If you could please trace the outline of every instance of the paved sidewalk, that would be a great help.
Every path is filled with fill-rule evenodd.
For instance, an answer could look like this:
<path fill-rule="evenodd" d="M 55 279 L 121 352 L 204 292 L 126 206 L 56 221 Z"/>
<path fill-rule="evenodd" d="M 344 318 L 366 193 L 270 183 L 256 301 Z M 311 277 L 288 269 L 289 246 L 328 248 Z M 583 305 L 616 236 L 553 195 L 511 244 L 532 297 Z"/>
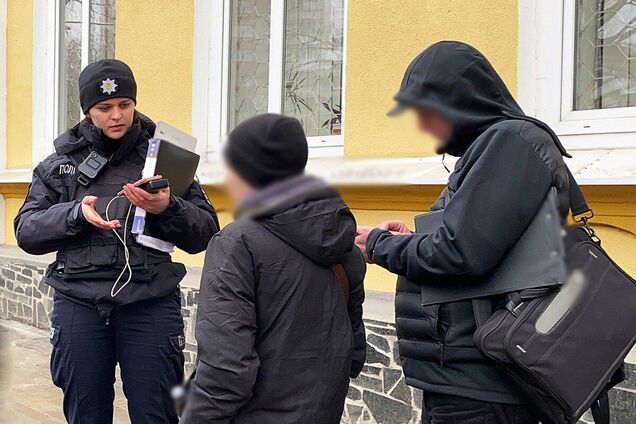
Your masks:
<path fill-rule="evenodd" d="M 50 345 L 48 338 L 48 332 L 10 321 L 0 320 L 0 424 L 50 424 L 65 423 L 62 408 L 62 391 L 52 384 L 50 377 L 49 366 Z M 121 390 L 121 385 L 118 380 L 116 388 L 115 413 L 115 424 L 121 424 L 130 423 L 127 413 L 126 400 Z"/>

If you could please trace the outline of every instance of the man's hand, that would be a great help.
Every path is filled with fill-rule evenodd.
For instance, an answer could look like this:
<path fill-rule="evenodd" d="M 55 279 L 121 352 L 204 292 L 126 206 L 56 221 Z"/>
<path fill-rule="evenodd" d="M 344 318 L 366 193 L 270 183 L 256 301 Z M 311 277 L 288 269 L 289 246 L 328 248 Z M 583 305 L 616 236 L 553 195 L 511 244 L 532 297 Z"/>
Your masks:
<path fill-rule="evenodd" d="M 412 233 L 403 221 L 393 220 L 388 220 L 375 227 L 392 233 L 392 235 L 410 235 Z M 356 246 L 361 250 L 365 259 L 369 263 L 373 263 L 369 257 L 366 249 L 366 245 L 369 234 L 374 228 L 367 226 L 357 226 L 357 233 L 355 241 Z"/>
<path fill-rule="evenodd" d="M 367 239 L 369 234 L 373 228 L 368 226 L 358 226 L 355 241 L 356 246 L 360 249 L 366 262 L 371 264 L 371 261 L 369 257 L 366 249 L 366 245 Z"/>
<path fill-rule="evenodd" d="M 123 186 L 122 193 L 133 205 L 139 207 L 149 213 L 156 214 L 161 214 L 168 208 L 170 201 L 170 188 L 163 189 L 155 193 L 149 193 L 133 184 L 127 184 Z"/>
<path fill-rule="evenodd" d="M 100 229 L 106 230 L 110 230 L 120 228 L 121 224 L 119 220 L 105 221 L 99 214 L 95 209 L 95 205 L 98 197 L 92 196 L 85 196 L 81 202 L 81 211 L 86 221 L 92 225 Z"/>
<path fill-rule="evenodd" d="M 388 220 L 381 223 L 377 228 L 392 232 L 394 235 L 403 234 L 411 234 L 412 232 L 404 222 L 397 220 Z"/>

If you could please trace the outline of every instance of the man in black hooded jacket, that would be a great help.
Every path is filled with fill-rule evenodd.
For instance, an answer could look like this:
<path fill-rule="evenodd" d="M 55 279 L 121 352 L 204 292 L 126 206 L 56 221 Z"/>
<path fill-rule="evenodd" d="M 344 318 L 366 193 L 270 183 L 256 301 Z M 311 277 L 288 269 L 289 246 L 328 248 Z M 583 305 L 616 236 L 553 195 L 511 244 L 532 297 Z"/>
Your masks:
<path fill-rule="evenodd" d="M 234 221 L 213 237 L 208 246 L 202 278 L 196 333 L 199 357 L 195 377 L 191 382 L 182 424 L 209 423 L 231 423 L 280 424 L 284 423 L 335 424 L 340 422 L 350 378 L 358 375 L 365 361 L 366 349 L 365 332 L 362 320 L 363 284 L 366 266 L 361 253 L 354 245 L 356 226 L 352 213 L 336 191 L 317 178 L 303 175 L 308 155 L 307 140 L 297 119 L 266 113 L 247 120 L 231 132 L 225 152 L 228 171 L 226 186 L 230 195 L 238 206 Z"/>
<path fill-rule="evenodd" d="M 425 234 L 411 233 L 403 222 L 387 221 L 375 229 L 360 227 L 356 242 L 371 262 L 404 277 L 398 282 L 396 298 L 396 322 L 401 360 L 407 383 L 424 390 L 424 423 L 537 423 L 531 413 L 502 374 L 476 348 L 472 338 L 476 328 L 471 300 L 461 296 L 462 286 L 474 291 L 475 286 L 482 287 L 488 274 L 520 237 L 543 203 L 551 187 L 556 187 L 559 199 L 559 212 L 564 217 L 568 210 L 567 194 L 569 183 L 562 155 L 566 153 L 544 124 L 525 115 L 486 58 L 474 48 L 463 43 L 444 41 L 431 46 L 415 58 L 407 70 L 396 98 L 398 105 L 392 114 L 408 108 L 416 111 L 421 128 L 438 139 L 438 153 L 460 157 L 445 189 L 430 210 L 441 213 L 441 224 L 435 230 Z M 427 304 L 428 287 L 448 288 L 448 298 L 460 300 Z"/>

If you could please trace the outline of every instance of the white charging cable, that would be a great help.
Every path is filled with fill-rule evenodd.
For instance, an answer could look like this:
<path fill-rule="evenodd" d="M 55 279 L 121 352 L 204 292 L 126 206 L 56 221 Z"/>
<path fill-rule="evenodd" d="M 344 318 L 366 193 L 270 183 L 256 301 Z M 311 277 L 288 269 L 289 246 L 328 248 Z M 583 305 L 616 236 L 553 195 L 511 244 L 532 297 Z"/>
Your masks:
<path fill-rule="evenodd" d="M 112 229 L 116 236 L 123 246 L 126 263 L 124 267 L 111 288 L 111 297 L 115 297 L 129 284 L 132 279 L 132 271 L 130 263 L 130 255 L 128 247 L 126 243 L 127 237 L 128 220 L 132 209 L 132 202 L 128 208 L 125 220 L 123 239 L 119 234 L 116 229 Z M 125 197 L 120 195 L 112 198 L 108 203 L 105 210 L 106 221 L 111 221 L 108 212 L 109 208 L 114 200 Z M 116 289 L 117 286 L 120 282 L 127 269 L 128 271 L 128 277 L 125 283 L 120 288 Z"/>

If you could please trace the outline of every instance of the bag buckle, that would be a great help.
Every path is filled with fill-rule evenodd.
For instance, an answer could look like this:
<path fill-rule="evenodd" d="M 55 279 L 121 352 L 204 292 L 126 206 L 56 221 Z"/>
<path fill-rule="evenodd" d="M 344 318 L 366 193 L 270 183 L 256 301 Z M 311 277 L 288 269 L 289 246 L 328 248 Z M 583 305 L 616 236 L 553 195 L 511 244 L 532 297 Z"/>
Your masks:
<path fill-rule="evenodd" d="M 589 223 L 590 220 L 594 218 L 595 215 L 592 209 L 580 215 L 574 216 L 573 220 L 578 223 L 582 223 L 583 227 L 590 237 L 595 243 L 600 244 L 600 238 L 596 234 L 594 230 Z"/>
<path fill-rule="evenodd" d="M 513 316 L 518 317 L 518 308 L 523 305 L 524 301 L 522 297 L 516 292 L 507 295 L 505 299 L 505 307 Z"/>
<path fill-rule="evenodd" d="M 595 215 L 592 209 L 579 215 L 573 216 L 573 220 L 578 223 L 582 222 L 584 223 L 589 220 L 592 219 Z"/>
<path fill-rule="evenodd" d="M 594 243 L 599 244 L 600 244 L 600 238 L 596 235 L 595 230 L 590 226 L 589 221 L 594 215 L 592 214 L 591 216 L 587 217 L 583 217 L 579 222 L 583 222 L 583 227 L 590 237 Z"/>

